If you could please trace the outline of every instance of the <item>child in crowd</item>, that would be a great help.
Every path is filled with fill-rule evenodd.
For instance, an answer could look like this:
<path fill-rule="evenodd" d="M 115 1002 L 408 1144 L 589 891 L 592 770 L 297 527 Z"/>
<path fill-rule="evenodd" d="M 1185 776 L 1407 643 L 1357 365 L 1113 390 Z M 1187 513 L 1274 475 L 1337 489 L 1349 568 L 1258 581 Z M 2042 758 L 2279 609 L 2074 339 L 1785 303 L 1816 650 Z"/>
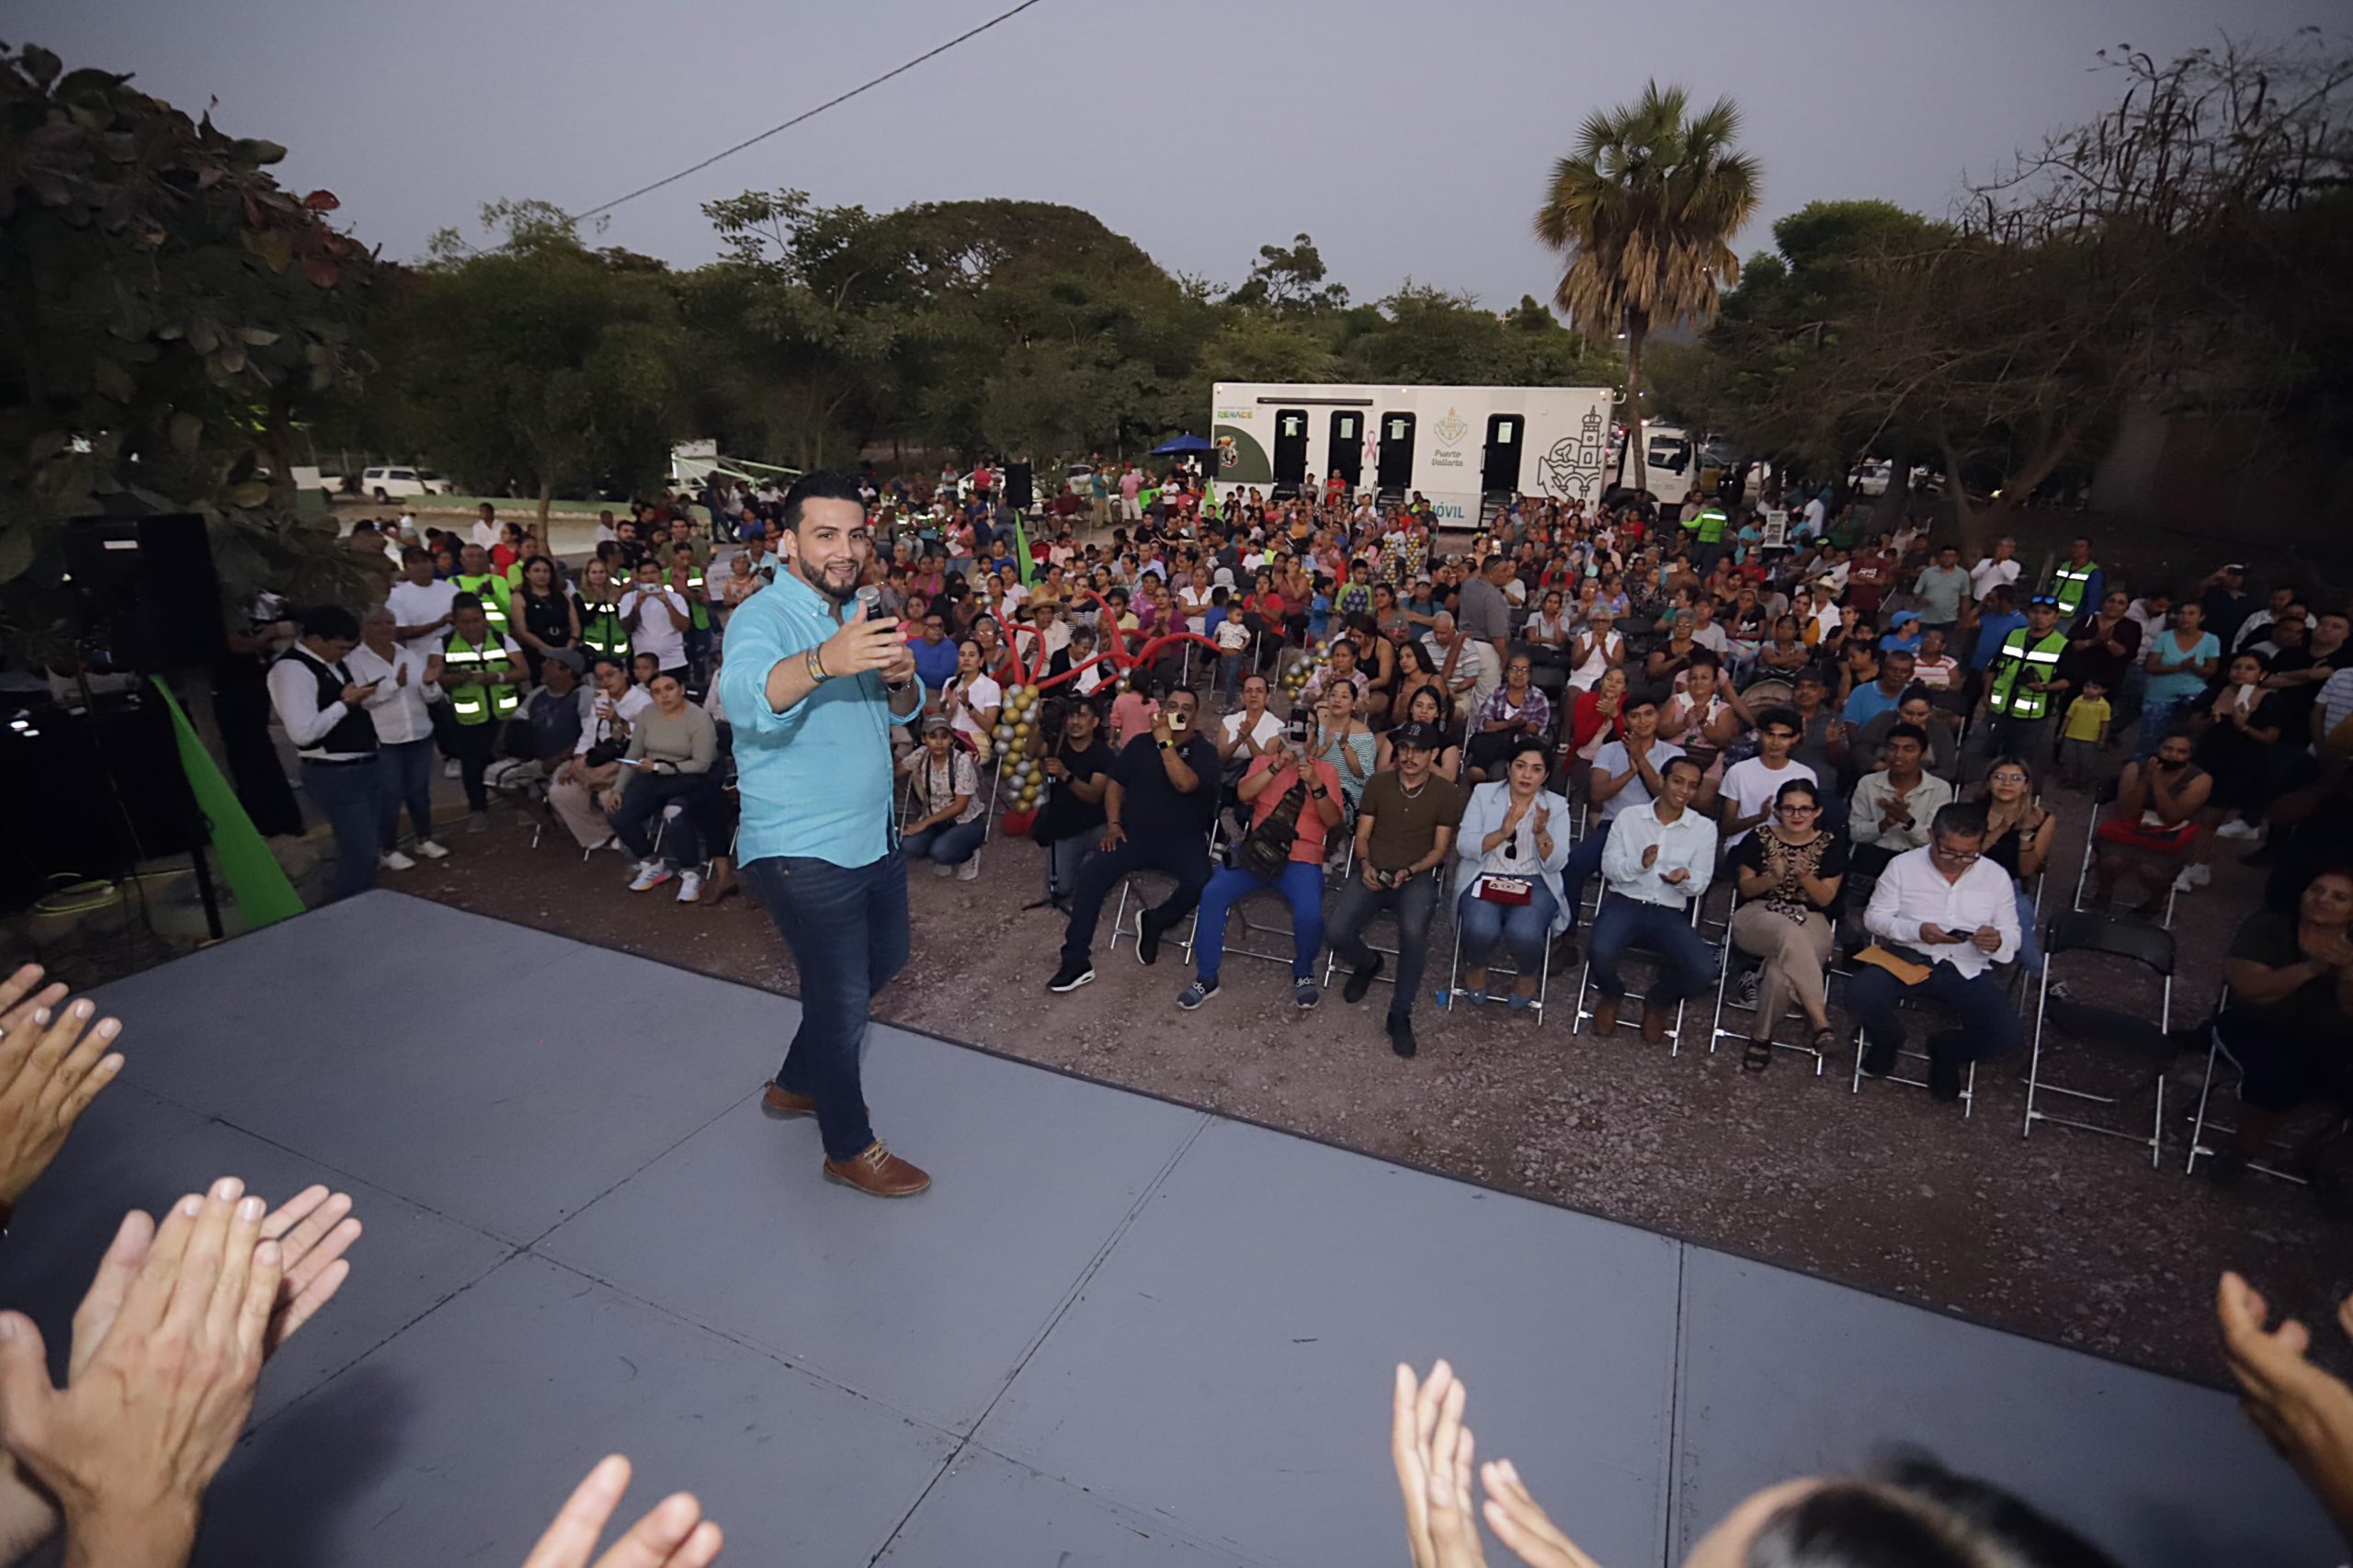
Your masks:
<path fill-rule="evenodd" d="M 2069 705 L 2063 720 L 2061 760 L 2063 780 L 2070 789 L 2086 789 L 2096 762 L 2096 754 L 2108 741 L 2112 711 L 2104 684 L 2097 679 L 2086 679 L 2081 693 Z"/>

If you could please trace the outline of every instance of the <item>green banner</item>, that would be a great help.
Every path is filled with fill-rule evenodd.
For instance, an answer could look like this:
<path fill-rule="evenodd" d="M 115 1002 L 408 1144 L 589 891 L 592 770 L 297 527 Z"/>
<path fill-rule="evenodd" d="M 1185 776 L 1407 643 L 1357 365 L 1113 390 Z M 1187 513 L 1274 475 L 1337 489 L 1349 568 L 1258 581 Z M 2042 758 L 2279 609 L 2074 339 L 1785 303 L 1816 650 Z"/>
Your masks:
<path fill-rule="evenodd" d="M 1034 586 L 1035 577 L 1034 563 L 1026 533 L 1026 525 L 1017 511 L 1016 538 L 1017 562 L 1020 581 L 1024 587 Z"/>
<path fill-rule="evenodd" d="M 162 677 L 152 677 L 170 713 L 184 772 L 208 825 L 215 858 L 237 903 L 246 930 L 254 929 L 305 912 L 301 899 Z"/>

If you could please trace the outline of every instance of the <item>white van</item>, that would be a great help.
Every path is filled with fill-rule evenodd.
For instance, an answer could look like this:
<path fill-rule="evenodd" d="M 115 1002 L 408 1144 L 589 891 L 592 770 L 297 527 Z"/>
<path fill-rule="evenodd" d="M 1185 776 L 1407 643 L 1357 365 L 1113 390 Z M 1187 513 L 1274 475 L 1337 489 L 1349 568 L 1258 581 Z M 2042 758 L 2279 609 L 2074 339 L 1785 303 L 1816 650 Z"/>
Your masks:
<path fill-rule="evenodd" d="M 406 467 L 369 467 L 361 475 L 361 492 L 381 504 L 396 497 L 451 494 L 454 486 L 448 478 L 432 470 Z"/>

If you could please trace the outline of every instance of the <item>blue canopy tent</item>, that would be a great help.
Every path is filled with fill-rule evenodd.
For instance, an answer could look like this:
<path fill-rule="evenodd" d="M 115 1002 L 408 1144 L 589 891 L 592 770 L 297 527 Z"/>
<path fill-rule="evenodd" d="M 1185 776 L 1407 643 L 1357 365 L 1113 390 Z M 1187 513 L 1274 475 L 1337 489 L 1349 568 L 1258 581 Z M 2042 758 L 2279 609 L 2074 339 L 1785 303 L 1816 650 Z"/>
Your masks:
<path fill-rule="evenodd" d="M 1210 452 L 1215 449 L 1212 442 L 1188 432 L 1152 449 L 1151 455 L 1181 455 Z"/>

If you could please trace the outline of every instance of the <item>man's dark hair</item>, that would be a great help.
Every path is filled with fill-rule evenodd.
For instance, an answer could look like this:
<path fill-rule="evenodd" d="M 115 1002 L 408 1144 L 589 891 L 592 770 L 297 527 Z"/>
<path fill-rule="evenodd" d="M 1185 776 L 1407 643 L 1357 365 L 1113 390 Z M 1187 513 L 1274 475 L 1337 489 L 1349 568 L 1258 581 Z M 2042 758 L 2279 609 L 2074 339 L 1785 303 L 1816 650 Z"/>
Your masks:
<path fill-rule="evenodd" d="M 453 597 L 450 607 L 452 612 L 469 609 L 480 610 L 483 608 L 482 599 L 474 595 L 461 592 Z"/>
<path fill-rule="evenodd" d="M 1643 708 L 1655 710 L 1660 706 L 1655 697 L 1647 693 L 1639 693 L 1630 690 L 1621 701 L 1620 715 L 1621 719 Z"/>
<path fill-rule="evenodd" d="M 1988 830 L 1988 818 L 1984 806 L 1979 802 L 1954 801 L 1940 807 L 1932 818 L 1931 830 L 1933 835 L 1983 838 Z"/>
<path fill-rule="evenodd" d="M 1694 774 L 1704 776 L 1704 770 L 1699 763 L 1687 755 L 1679 755 L 1669 759 L 1662 772 L 1662 779 L 1670 775 L 1677 767 L 1689 767 Z"/>
<path fill-rule="evenodd" d="M 808 501 L 821 499 L 848 502 L 863 510 L 864 502 L 856 475 L 839 471 L 819 471 L 805 473 L 795 480 L 786 494 L 782 506 L 782 526 L 797 532 L 804 506 Z"/>
<path fill-rule="evenodd" d="M 1919 743 L 1924 754 L 1927 751 L 1929 744 L 1927 733 L 1921 726 L 1908 723 L 1897 723 L 1890 729 L 1882 744 L 1882 748 L 1901 738 L 1908 738 Z"/>
<path fill-rule="evenodd" d="M 339 605 L 323 604 L 305 608 L 297 613 L 303 634 L 329 641 L 357 641 L 361 634 L 358 619 L 347 609 Z M 461 600 L 469 597 L 460 595 Z"/>
<path fill-rule="evenodd" d="M 1804 728 L 1803 721 L 1793 710 L 1784 707 L 1776 707 L 1768 710 L 1757 717 L 1757 728 L 1760 733 L 1765 730 L 1778 726 L 1786 728 L 1799 735 L 1802 734 Z"/>
<path fill-rule="evenodd" d="M 1493 570 L 1499 565 L 1508 566 L 1510 562 L 1507 557 L 1499 553 L 1492 553 L 1482 561 L 1480 569 L 1483 574 Z"/>
<path fill-rule="evenodd" d="M 420 560 L 430 562 L 432 558 L 431 552 L 418 546 L 409 545 L 402 551 L 403 564 Z"/>

